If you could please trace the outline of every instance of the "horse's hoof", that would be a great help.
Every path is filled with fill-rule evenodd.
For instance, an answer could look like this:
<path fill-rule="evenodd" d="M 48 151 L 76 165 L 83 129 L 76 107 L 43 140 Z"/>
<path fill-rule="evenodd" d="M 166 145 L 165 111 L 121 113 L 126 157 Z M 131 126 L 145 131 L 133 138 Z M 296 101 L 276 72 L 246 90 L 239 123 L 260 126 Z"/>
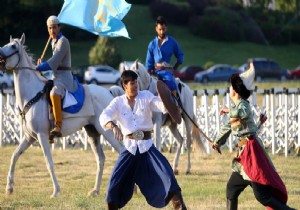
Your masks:
<path fill-rule="evenodd" d="M 11 195 L 13 192 L 13 188 L 7 188 L 6 191 L 6 195 Z"/>
<path fill-rule="evenodd" d="M 185 171 L 187 172 L 184 174 L 189 175 L 192 173 L 190 171 Z"/>
<path fill-rule="evenodd" d="M 60 192 L 60 187 L 59 185 L 56 189 L 58 190 L 54 190 L 52 195 L 50 196 L 51 200 L 53 198 L 57 198 Z"/>
<path fill-rule="evenodd" d="M 57 193 L 53 193 L 50 197 L 51 199 L 56 198 L 58 197 L 59 193 L 60 192 L 55 192 Z"/>
<path fill-rule="evenodd" d="M 179 175 L 179 172 L 176 168 L 174 171 L 174 175 Z"/>
<path fill-rule="evenodd" d="M 97 190 L 93 190 L 89 192 L 88 195 L 89 196 L 93 197 L 96 196 L 100 195 L 100 192 Z"/>

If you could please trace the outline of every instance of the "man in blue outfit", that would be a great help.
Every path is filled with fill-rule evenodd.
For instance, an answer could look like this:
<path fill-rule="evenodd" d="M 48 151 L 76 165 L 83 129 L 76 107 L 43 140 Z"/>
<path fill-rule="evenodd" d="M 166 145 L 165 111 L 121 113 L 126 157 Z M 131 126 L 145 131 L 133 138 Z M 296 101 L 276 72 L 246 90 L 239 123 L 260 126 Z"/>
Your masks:
<path fill-rule="evenodd" d="M 173 94 L 177 99 L 178 95 L 178 91 L 175 80 L 173 75 L 173 71 L 177 69 L 179 65 L 183 63 L 184 57 L 183 53 L 178 44 L 176 40 L 171 36 L 166 34 L 167 30 L 167 22 L 165 18 L 161 16 L 159 16 L 156 21 L 156 28 L 157 36 L 149 43 L 147 52 L 146 63 L 146 67 L 150 74 L 154 72 L 157 75 L 159 79 L 163 80 L 170 89 Z M 176 62 L 174 66 L 169 65 L 173 54 L 176 58 Z"/>
<path fill-rule="evenodd" d="M 166 112 L 165 108 L 160 98 L 154 95 L 149 90 L 139 91 L 137 80 L 138 76 L 133 70 L 123 71 L 121 78 L 121 82 L 122 86 L 125 91 L 124 95 L 117 97 L 105 108 L 100 116 L 100 124 L 105 130 L 112 129 L 114 133 L 115 139 L 123 141 L 125 148 L 120 154 L 111 175 L 106 198 L 109 210 L 114 210 L 124 207 L 131 198 L 133 194 L 135 184 L 138 185 L 148 204 L 154 207 L 159 208 L 165 207 L 171 199 L 174 209 L 186 210 L 181 191 L 168 160 L 157 150 L 153 144 L 152 135 L 153 124 L 151 114 L 153 111 L 160 112 Z M 118 120 L 119 127 L 113 122 Z"/>

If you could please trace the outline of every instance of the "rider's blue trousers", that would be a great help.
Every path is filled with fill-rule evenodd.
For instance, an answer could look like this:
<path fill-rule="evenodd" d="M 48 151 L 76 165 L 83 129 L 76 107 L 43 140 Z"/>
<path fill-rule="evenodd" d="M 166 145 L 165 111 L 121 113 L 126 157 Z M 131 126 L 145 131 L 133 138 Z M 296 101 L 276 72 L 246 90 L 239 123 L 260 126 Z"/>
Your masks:
<path fill-rule="evenodd" d="M 172 93 L 175 89 L 176 90 L 178 94 L 178 90 L 175 79 L 173 75 L 170 71 L 166 70 L 156 70 L 155 73 L 157 75 L 158 79 L 162 80 L 169 88 L 171 91 Z"/>

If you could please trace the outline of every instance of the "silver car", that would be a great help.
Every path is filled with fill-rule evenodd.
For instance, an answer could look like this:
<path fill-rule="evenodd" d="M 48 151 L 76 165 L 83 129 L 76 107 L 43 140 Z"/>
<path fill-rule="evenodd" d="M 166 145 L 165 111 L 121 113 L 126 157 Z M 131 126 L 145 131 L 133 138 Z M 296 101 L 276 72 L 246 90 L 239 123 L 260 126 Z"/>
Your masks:
<path fill-rule="evenodd" d="M 120 85 L 120 81 L 121 73 L 113 68 L 109 66 L 103 65 L 96 65 L 94 66 L 89 66 L 87 70 L 84 74 L 84 81 L 88 84 L 115 84 Z"/>

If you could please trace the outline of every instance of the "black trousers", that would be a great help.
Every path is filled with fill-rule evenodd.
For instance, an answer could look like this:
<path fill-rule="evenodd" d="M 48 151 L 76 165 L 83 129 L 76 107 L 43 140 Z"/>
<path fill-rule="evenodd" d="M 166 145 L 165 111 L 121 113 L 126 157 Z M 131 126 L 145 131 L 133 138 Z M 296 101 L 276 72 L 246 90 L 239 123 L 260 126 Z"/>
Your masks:
<path fill-rule="evenodd" d="M 262 205 L 266 206 L 273 207 L 273 209 L 279 209 L 277 208 L 284 209 L 290 209 L 288 206 L 277 199 L 270 193 L 270 186 L 268 186 L 253 182 L 245 180 L 243 178 L 239 173 L 235 172 L 233 172 L 227 183 L 226 195 L 228 200 L 231 201 L 237 201 L 240 194 L 246 187 L 250 185 L 252 187 L 255 197 Z"/>

